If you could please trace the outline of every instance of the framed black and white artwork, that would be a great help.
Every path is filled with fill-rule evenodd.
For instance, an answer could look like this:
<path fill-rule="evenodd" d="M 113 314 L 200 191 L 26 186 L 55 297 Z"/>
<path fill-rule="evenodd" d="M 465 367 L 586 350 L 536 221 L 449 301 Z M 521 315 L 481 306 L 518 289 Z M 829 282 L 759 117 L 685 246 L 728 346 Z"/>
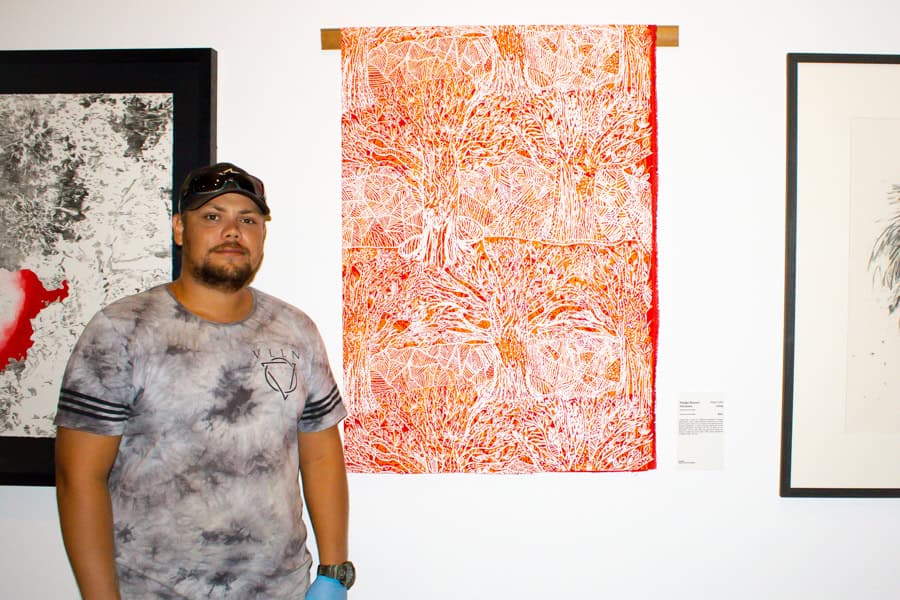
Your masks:
<path fill-rule="evenodd" d="M 788 54 L 787 208 L 782 443 L 780 495 L 784 496 L 829 497 L 900 497 L 900 101 L 900 55 Z"/>
<path fill-rule="evenodd" d="M 171 279 L 181 261 L 173 251 L 171 224 L 173 190 L 191 168 L 215 161 L 216 52 L 210 48 L 135 50 L 0 51 L 0 485 L 53 485 L 53 421 L 62 373 L 75 341 L 92 314 L 113 300 Z"/>

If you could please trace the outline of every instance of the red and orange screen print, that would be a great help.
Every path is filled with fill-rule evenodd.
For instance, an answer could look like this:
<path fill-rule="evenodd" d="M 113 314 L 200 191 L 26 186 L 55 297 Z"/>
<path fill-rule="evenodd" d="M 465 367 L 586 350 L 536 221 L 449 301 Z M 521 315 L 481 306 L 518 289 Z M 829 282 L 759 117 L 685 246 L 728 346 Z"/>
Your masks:
<path fill-rule="evenodd" d="M 350 414 L 344 425 L 347 462 L 351 472 L 441 472 L 638 471 L 655 467 L 654 387 L 657 329 L 655 214 L 656 199 L 655 26 L 493 26 L 342 29 L 342 155 L 344 383 Z"/>

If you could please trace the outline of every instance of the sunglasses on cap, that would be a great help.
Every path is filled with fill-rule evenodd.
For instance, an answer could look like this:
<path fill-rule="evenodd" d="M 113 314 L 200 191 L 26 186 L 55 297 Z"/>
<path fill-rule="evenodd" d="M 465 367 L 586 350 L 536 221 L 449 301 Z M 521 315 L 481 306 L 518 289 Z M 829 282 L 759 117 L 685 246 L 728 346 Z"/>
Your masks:
<path fill-rule="evenodd" d="M 180 189 L 177 213 L 198 208 L 213 198 L 226 193 L 238 193 L 248 197 L 256 203 L 263 215 L 268 215 L 270 211 L 266 202 L 264 186 L 262 181 L 236 166 L 230 163 L 219 163 L 212 165 L 192 170 L 185 179 Z"/>

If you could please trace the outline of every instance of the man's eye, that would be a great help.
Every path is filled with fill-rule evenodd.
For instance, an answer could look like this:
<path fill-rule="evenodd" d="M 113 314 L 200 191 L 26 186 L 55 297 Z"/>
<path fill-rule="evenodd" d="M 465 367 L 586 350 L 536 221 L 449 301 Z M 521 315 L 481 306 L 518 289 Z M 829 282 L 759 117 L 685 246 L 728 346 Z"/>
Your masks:
<path fill-rule="evenodd" d="M 242 222 L 246 224 L 255 224 L 256 222 L 256 220 L 248 217 L 243 219 Z"/>
<path fill-rule="evenodd" d="M 204 219 L 213 221 L 218 220 L 218 215 L 213 213 L 211 213 L 204 215 Z"/>

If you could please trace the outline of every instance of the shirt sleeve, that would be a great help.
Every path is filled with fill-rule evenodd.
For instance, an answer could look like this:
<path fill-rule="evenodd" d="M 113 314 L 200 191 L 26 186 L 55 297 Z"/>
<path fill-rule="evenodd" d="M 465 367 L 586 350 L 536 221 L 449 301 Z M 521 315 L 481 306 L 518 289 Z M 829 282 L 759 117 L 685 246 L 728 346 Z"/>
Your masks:
<path fill-rule="evenodd" d="M 348 414 L 339 389 L 334 379 L 323 342 L 317 330 L 314 328 L 310 362 L 310 374 L 307 388 L 308 393 L 299 424 L 299 430 L 303 432 L 312 432 L 324 430 L 338 423 Z"/>
<path fill-rule="evenodd" d="M 68 362 L 63 376 L 55 421 L 56 425 L 103 435 L 122 435 L 135 394 L 131 376 L 132 368 L 125 338 L 103 312 L 99 312 L 91 319 L 77 342 Z"/>

